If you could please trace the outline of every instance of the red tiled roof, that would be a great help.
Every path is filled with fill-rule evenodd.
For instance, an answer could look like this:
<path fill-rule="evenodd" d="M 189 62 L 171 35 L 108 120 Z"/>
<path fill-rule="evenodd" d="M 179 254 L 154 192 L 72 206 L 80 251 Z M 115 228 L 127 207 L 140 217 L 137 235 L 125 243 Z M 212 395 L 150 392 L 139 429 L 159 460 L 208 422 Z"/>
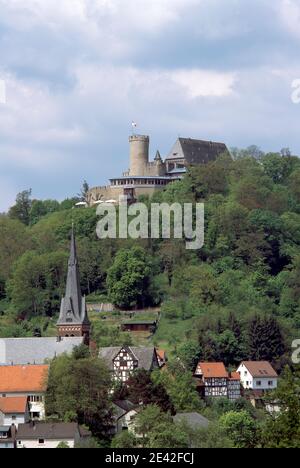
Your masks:
<path fill-rule="evenodd" d="M 41 392 L 45 391 L 46 387 L 46 382 L 49 369 L 49 365 L 29 365 L 27 366 L 6 366 L 0 367 L 0 393 L 5 394 L 9 393 L 28 392 Z"/>
<path fill-rule="evenodd" d="M 257 377 L 266 378 L 274 378 L 279 377 L 277 373 L 269 362 L 265 361 L 245 361 L 241 363 L 248 369 L 248 370 L 252 376 L 252 377 L 259 378 Z"/>
<path fill-rule="evenodd" d="M 240 381 L 241 379 L 240 374 L 237 372 L 231 372 L 230 375 L 230 379 L 232 380 L 236 380 Z"/>
<path fill-rule="evenodd" d="M 166 359 L 166 354 L 165 350 L 157 349 L 156 348 L 156 352 L 159 358 L 163 361 Z"/>
<path fill-rule="evenodd" d="M 223 363 L 204 363 L 200 362 L 198 365 L 197 370 L 198 371 L 201 369 L 202 374 L 204 378 L 228 378 L 229 376 Z"/>
<path fill-rule="evenodd" d="M 26 412 L 27 402 L 27 397 L 8 397 L 6 398 L 0 398 L 0 411 L 5 414 L 11 414 L 15 413 L 18 414 L 22 414 Z"/>

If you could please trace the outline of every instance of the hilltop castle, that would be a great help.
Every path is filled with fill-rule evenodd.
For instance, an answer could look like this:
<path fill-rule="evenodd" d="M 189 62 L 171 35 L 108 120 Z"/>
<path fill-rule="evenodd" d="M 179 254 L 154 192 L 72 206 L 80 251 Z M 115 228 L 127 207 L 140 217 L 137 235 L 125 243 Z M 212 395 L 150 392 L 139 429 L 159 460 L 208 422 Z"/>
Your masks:
<path fill-rule="evenodd" d="M 90 206 L 105 202 L 118 203 L 120 197 L 125 196 L 129 202 L 135 201 L 142 195 L 152 196 L 156 191 L 161 190 L 170 183 L 183 177 L 186 172 L 188 166 L 204 164 L 214 161 L 223 153 L 229 153 L 225 144 L 187 138 L 178 138 L 164 162 L 158 150 L 154 159 L 150 163 L 149 152 L 150 140 L 149 136 L 139 135 L 134 135 L 129 138 L 130 150 L 130 169 L 120 177 L 110 179 L 110 185 L 105 187 L 96 187 L 89 190 L 87 197 L 87 201 Z"/>

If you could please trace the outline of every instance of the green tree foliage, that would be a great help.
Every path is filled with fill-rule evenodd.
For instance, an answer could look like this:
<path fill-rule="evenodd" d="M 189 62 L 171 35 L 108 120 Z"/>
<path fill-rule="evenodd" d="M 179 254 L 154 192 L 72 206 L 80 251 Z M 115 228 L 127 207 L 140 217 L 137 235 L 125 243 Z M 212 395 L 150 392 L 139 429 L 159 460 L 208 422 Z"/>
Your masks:
<path fill-rule="evenodd" d="M 51 213 L 52 213 L 56 212 L 60 210 L 60 204 L 58 201 L 54 200 L 47 200 L 43 201 L 39 200 L 33 200 L 30 210 L 29 215 L 29 224 L 33 225 L 37 223 L 45 216 Z"/>
<path fill-rule="evenodd" d="M 161 410 L 156 405 L 150 405 L 138 413 L 134 423 L 136 432 L 141 436 L 141 441 L 144 448 L 189 448 L 189 443 L 187 434 L 175 425 L 170 415 L 161 412 Z"/>
<path fill-rule="evenodd" d="M 8 214 L 10 218 L 19 220 L 21 222 L 26 225 L 29 225 L 30 221 L 30 213 L 32 206 L 32 201 L 31 197 L 32 191 L 30 188 L 30 190 L 26 190 L 18 194 L 16 198 L 16 202 L 14 206 L 10 208 L 9 212 Z"/>
<path fill-rule="evenodd" d="M 29 235 L 23 223 L 17 220 L 10 219 L 9 217 L 4 215 L 0 217 L 0 235 L 1 239 L 0 248 L 0 279 L 5 283 L 10 276 L 14 264 L 23 253 L 28 249 L 29 249 L 32 243 Z"/>
<path fill-rule="evenodd" d="M 151 377 L 151 373 L 144 370 L 138 370 L 128 380 L 123 398 L 125 397 L 137 405 L 141 403 L 146 406 L 151 404 L 157 406 L 164 412 L 168 412 L 175 413 L 173 405 L 169 396 L 162 383 L 155 383 Z"/>
<path fill-rule="evenodd" d="M 260 444 L 265 448 L 300 448 L 300 386 L 299 371 L 293 374 L 290 368 L 286 368 L 280 380 L 278 389 L 266 400 L 281 410 L 269 415 L 265 421 L 262 428 Z"/>
<path fill-rule="evenodd" d="M 250 321 L 249 330 L 249 359 L 256 361 L 269 361 L 275 363 L 280 360 L 284 354 L 286 349 L 283 335 L 280 326 L 275 317 L 267 316 L 256 316 Z"/>
<path fill-rule="evenodd" d="M 203 409 L 203 405 L 199 397 L 199 395 L 196 389 L 196 384 L 192 377 L 192 373 L 188 371 L 176 361 L 168 364 L 168 368 L 161 372 L 154 372 L 152 378 L 156 384 L 161 384 L 166 390 L 175 408 L 176 412 L 191 412 Z"/>
<path fill-rule="evenodd" d="M 115 436 L 112 441 L 111 447 L 115 449 L 132 449 L 137 448 L 138 444 L 138 440 L 133 433 L 132 433 L 128 431 L 124 431 Z"/>
<path fill-rule="evenodd" d="M 130 308 L 144 307 L 151 304 L 152 300 L 150 293 L 154 265 L 150 257 L 145 250 L 139 247 L 134 247 L 131 249 L 120 250 L 116 256 L 113 265 L 108 271 L 107 283 L 109 295 L 114 305 L 123 308 Z"/>
<path fill-rule="evenodd" d="M 66 274 L 67 256 L 65 252 L 58 252 L 40 255 L 33 251 L 28 251 L 17 262 L 13 273 L 8 285 L 8 292 L 14 309 L 18 317 L 24 319 L 39 316 L 46 316 L 51 317 L 58 309 L 63 292 Z"/>
<path fill-rule="evenodd" d="M 46 394 L 46 412 L 48 416 L 56 415 L 62 420 L 75 420 L 80 424 L 84 424 L 92 431 L 93 435 L 99 437 L 106 434 L 107 428 L 111 423 L 111 419 L 112 413 L 109 398 L 109 388 L 111 388 L 111 384 L 109 371 L 99 359 L 88 357 L 82 357 L 82 352 L 77 352 L 72 356 L 68 356 L 64 355 L 55 359 L 51 364 L 50 368 L 47 393 Z"/>
<path fill-rule="evenodd" d="M 257 443 L 257 427 L 255 422 L 252 417 L 245 411 L 236 412 L 232 411 L 227 413 L 220 418 L 220 427 L 226 432 L 228 437 L 233 441 L 235 448 L 255 448 Z"/>

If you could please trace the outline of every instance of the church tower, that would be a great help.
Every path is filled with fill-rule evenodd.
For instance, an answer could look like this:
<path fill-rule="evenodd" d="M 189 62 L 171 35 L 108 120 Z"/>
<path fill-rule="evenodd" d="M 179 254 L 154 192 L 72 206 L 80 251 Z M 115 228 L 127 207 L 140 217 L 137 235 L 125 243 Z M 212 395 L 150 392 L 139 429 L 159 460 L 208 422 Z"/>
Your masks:
<path fill-rule="evenodd" d="M 80 282 L 79 268 L 77 256 L 75 235 L 74 230 L 72 227 L 72 230 L 70 256 L 68 264 L 68 270 L 65 296 L 62 300 L 59 319 L 57 323 L 58 337 L 84 337 L 84 341 L 86 345 L 89 345 L 91 324 L 88 317 L 86 305 L 85 297 L 82 297 Z"/>

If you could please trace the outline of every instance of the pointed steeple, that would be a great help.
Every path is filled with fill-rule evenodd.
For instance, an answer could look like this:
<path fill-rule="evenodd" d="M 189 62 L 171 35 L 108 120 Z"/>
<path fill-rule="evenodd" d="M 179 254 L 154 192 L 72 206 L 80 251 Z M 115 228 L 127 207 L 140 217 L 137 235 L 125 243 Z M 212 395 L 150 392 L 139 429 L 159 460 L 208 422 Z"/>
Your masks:
<path fill-rule="evenodd" d="M 155 161 L 158 162 L 162 162 L 162 160 L 159 150 L 158 150 L 155 157 Z"/>
<path fill-rule="evenodd" d="M 80 279 L 79 266 L 78 262 L 74 227 L 72 227 L 70 254 L 68 264 L 68 268 L 65 297 L 62 299 L 59 319 L 57 325 L 60 336 L 84 336 L 89 333 L 90 323 L 87 312 L 85 298 L 82 296 L 80 284 Z"/>

